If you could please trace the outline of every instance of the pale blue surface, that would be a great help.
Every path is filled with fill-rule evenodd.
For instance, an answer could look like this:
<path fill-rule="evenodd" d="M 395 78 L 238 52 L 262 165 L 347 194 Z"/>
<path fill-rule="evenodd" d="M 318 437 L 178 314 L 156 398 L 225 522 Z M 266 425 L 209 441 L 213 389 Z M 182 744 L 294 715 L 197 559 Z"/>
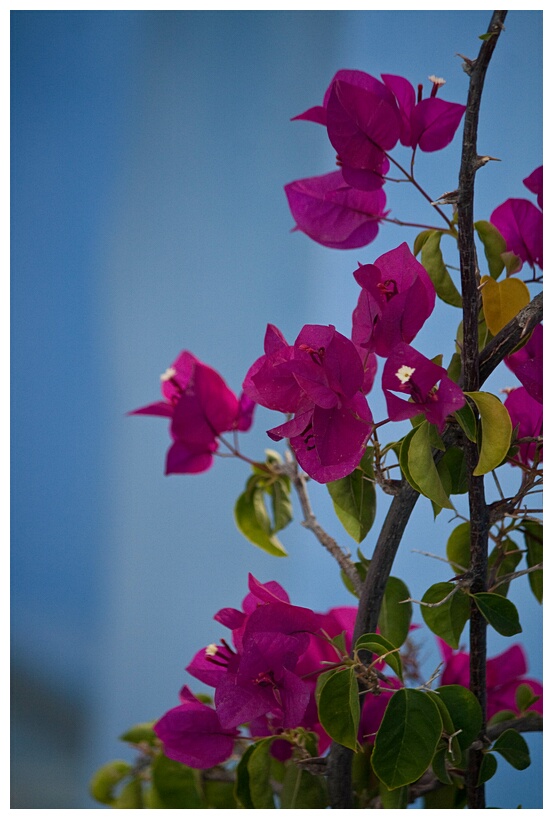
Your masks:
<path fill-rule="evenodd" d="M 359 261 L 368 262 L 415 233 L 386 225 L 369 248 L 344 253 L 321 248 L 296 232 L 281 187 L 291 180 L 333 170 L 333 152 L 320 125 L 289 122 L 290 117 L 319 102 L 335 70 L 344 67 L 406 75 L 415 85 L 433 73 L 447 78 L 442 97 L 464 102 L 467 80 L 454 53 L 475 55 L 490 12 L 269 12 L 238 13 L 12 12 L 13 192 L 12 242 L 13 646 L 15 654 L 62 693 L 79 698 L 89 718 L 76 806 L 86 805 L 86 778 L 96 765 L 125 751 L 114 738 L 134 722 L 156 717 L 176 703 L 184 667 L 197 648 L 222 636 L 211 615 L 221 606 L 240 604 L 249 570 L 262 580 L 279 579 L 295 602 L 321 610 L 354 601 L 342 587 L 331 559 L 299 527 L 282 535 L 291 557 L 280 561 L 260 553 L 234 530 L 231 507 L 248 469 L 229 459 L 200 477 L 163 476 L 164 454 L 169 442 L 164 420 L 124 417 L 127 411 L 158 398 L 158 376 L 185 347 L 219 370 L 236 391 L 261 347 L 266 322 L 276 323 L 291 342 L 304 323 L 333 323 L 347 334 L 358 290 L 350 274 Z M 541 161 L 541 13 L 511 11 L 487 78 L 479 142 L 480 152 L 503 158 L 479 173 L 476 208 L 481 219 L 508 196 L 530 196 L 521 182 Z M 446 513 L 434 525 L 429 507 L 420 502 L 395 569 L 417 596 L 446 574 L 439 562 L 410 554 L 412 547 L 443 554 Z M 490 803 L 539 807 L 539 752 L 529 773 L 507 771 L 489 786 Z M 460 136 L 444 153 L 420 156 L 420 177 L 434 197 L 456 186 Z M 521 580 L 516 592 L 533 676 L 541 675 L 540 611 Z M 416 346 L 434 356 L 444 336 L 451 345 L 459 315 L 447 310 L 422 330 Z M 402 185 L 388 192 L 392 215 L 407 219 L 433 219 Z M 275 415 L 260 410 L 253 432 L 242 440 L 245 453 L 257 458 L 270 443 L 263 430 L 275 423 Z M 36 759 L 36 743 L 20 741 L 16 759 Z M 514 385 L 514 377 L 503 370 L 489 388 Z M 491 634 L 490 653 L 502 651 L 510 642 Z M 320 515 L 342 542 L 346 541 L 330 513 Z M 430 664 L 438 662 L 429 637 L 422 652 Z M 376 419 L 385 416 L 376 392 L 370 401 Z M 314 499 L 326 504 L 326 489 L 314 490 Z M 374 540 L 372 532 L 362 548 L 369 554 Z"/>

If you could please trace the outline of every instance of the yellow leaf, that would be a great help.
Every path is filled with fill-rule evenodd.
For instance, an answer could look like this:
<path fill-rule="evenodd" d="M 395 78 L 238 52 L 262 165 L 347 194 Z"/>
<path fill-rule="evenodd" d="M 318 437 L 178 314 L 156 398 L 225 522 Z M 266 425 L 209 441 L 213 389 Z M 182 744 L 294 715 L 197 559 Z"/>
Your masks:
<path fill-rule="evenodd" d="M 530 302 L 530 294 L 526 285 L 519 279 L 508 279 L 498 282 L 487 275 L 481 278 L 483 309 L 486 324 L 491 333 L 495 335 Z"/>

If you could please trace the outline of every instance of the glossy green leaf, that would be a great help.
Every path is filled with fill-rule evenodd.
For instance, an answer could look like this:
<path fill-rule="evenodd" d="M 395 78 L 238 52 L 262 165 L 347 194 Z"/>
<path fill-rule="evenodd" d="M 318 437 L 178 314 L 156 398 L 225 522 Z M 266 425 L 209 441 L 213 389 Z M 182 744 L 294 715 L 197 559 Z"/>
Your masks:
<path fill-rule="evenodd" d="M 494 225 L 487 221 L 482 220 L 475 222 L 474 226 L 480 239 L 483 244 L 490 274 L 493 279 L 497 279 L 503 271 L 505 264 L 500 255 L 506 251 L 506 245 L 505 240 L 500 232 Z"/>
<path fill-rule="evenodd" d="M 439 744 L 432 761 L 432 770 L 439 781 L 443 784 L 448 785 L 452 784 L 452 780 L 448 770 L 448 764 L 450 761 L 448 757 L 448 749 L 443 739 Z"/>
<path fill-rule="evenodd" d="M 253 750 L 248 760 L 249 787 L 251 800 L 254 808 L 259 809 L 270 809 L 275 808 L 273 789 L 271 783 L 271 763 L 270 746 L 273 738 L 260 741 L 253 746 Z"/>
<path fill-rule="evenodd" d="M 448 469 L 449 477 L 450 494 L 456 495 L 465 494 L 468 490 L 468 481 L 466 463 L 464 452 L 460 448 L 451 446 L 444 454 L 437 466 L 439 472 L 443 483 L 444 481 L 442 470 Z"/>
<path fill-rule="evenodd" d="M 362 542 L 372 527 L 376 512 L 376 496 L 372 458 L 373 448 L 368 448 L 358 468 L 345 478 L 327 483 L 327 488 L 332 500 L 336 514 L 348 534 L 358 543 Z"/>
<path fill-rule="evenodd" d="M 481 785 L 490 780 L 495 774 L 497 770 L 497 760 L 493 753 L 488 752 L 483 756 L 480 769 L 478 781 L 478 785 Z"/>
<path fill-rule="evenodd" d="M 459 645 L 459 639 L 466 623 L 470 616 L 470 600 L 464 592 L 458 590 L 446 600 L 447 596 L 456 588 L 454 583 L 441 582 L 431 586 L 422 597 L 422 603 L 442 604 L 430 607 L 421 605 L 421 614 L 426 624 L 434 634 L 440 637 L 452 648 L 457 649 Z M 444 599 L 447 602 L 441 603 Z"/>
<path fill-rule="evenodd" d="M 265 504 L 263 489 L 247 490 L 240 495 L 235 505 L 234 514 L 237 526 L 244 536 L 255 545 L 272 555 L 280 557 L 288 555 L 277 536 L 271 533 L 271 524 Z"/>
<path fill-rule="evenodd" d="M 279 478 L 272 483 L 269 489 L 269 493 L 271 497 L 273 516 L 273 530 L 272 534 L 283 529 L 290 523 L 293 518 L 293 510 L 290 495 L 290 488 L 285 481 Z"/>
<path fill-rule="evenodd" d="M 422 494 L 421 490 L 414 480 L 410 472 L 409 465 L 409 450 L 411 442 L 418 428 L 414 428 L 402 440 L 398 458 L 401 470 L 405 478 L 412 487 L 417 491 Z"/>
<path fill-rule="evenodd" d="M 494 585 L 500 580 L 502 576 L 507 575 L 515 571 L 522 558 L 522 552 L 518 549 L 517 544 L 509 538 L 505 538 L 501 543 L 501 551 L 497 546 L 493 549 L 488 558 L 489 579 L 493 581 L 494 586 L 493 593 L 507 596 L 510 583 L 508 581 L 499 585 Z"/>
<path fill-rule="evenodd" d="M 537 522 L 531 521 L 524 521 L 523 524 L 525 544 L 527 549 L 526 561 L 529 568 L 543 562 L 543 526 Z M 543 569 L 538 569 L 528 574 L 528 578 L 531 589 L 538 602 L 542 603 L 543 597 Z"/>
<path fill-rule="evenodd" d="M 254 807 L 250 792 L 250 776 L 248 766 L 252 754 L 256 746 L 251 745 L 246 749 L 238 763 L 236 770 L 236 774 L 234 790 L 234 796 L 239 806 L 248 809 L 253 809 Z"/>
<path fill-rule="evenodd" d="M 518 770 L 523 770 L 530 766 L 531 761 L 528 746 L 524 738 L 518 732 L 513 729 L 506 729 L 496 741 L 493 746 L 493 751 L 501 754 L 506 761 L 513 767 Z"/>
<path fill-rule="evenodd" d="M 467 392 L 466 395 L 470 397 L 477 407 L 481 421 L 481 444 L 478 462 L 473 475 L 483 475 L 499 466 L 506 456 L 511 444 L 512 426 L 509 414 L 502 402 L 495 396 L 486 392 Z"/>
<path fill-rule="evenodd" d="M 358 746 L 357 737 L 360 715 L 359 691 L 353 667 L 339 670 L 326 679 L 319 692 L 318 699 L 318 705 L 319 721 L 330 737 L 339 743 L 353 750 L 357 750 Z"/>
<path fill-rule="evenodd" d="M 391 644 L 397 647 L 402 646 L 408 636 L 412 613 L 412 603 L 400 603 L 410 597 L 408 587 L 401 579 L 394 577 L 389 577 L 386 586 L 378 621 L 378 627 L 382 636 L 389 640 Z"/>
<path fill-rule="evenodd" d="M 446 303 L 456 307 L 462 307 L 462 298 L 449 273 L 444 263 L 440 244 L 442 235 L 442 231 L 432 231 L 424 243 L 421 250 L 421 262 L 427 271 L 434 285 L 438 297 Z"/>
<path fill-rule="evenodd" d="M 469 402 L 466 402 L 464 406 L 459 410 L 455 411 L 454 415 L 466 436 L 471 442 L 476 442 L 478 438 L 478 425 L 473 411 Z"/>
<path fill-rule="evenodd" d="M 516 606 L 508 599 L 500 595 L 487 592 L 477 593 L 472 596 L 479 610 L 489 624 L 499 633 L 504 636 L 512 636 L 522 631 Z"/>
<path fill-rule="evenodd" d="M 428 239 L 435 231 L 431 230 L 424 230 L 415 237 L 413 248 L 413 255 L 417 256 L 420 252 L 425 243 Z"/>
<path fill-rule="evenodd" d="M 480 707 L 475 695 L 466 687 L 458 685 L 445 685 L 437 688 L 436 693 L 447 708 L 453 724 L 454 731 L 462 730 L 457 736 L 459 746 L 462 751 L 466 750 L 477 737 L 481 728 L 482 718 Z"/>
<path fill-rule="evenodd" d="M 151 775 L 152 787 L 149 800 L 150 807 L 171 809 L 184 808 L 201 808 L 203 803 L 197 785 L 196 772 L 182 764 L 160 754 L 155 758 L 151 768 Z"/>
<path fill-rule="evenodd" d="M 391 642 L 381 635 L 372 633 L 368 633 L 359 637 L 355 644 L 355 651 L 368 651 L 382 658 L 392 669 L 401 680 L 402 678 L 402 665 L 398 650 L 399 646 L 394 646 Z"/>
<path fill-rule="evenodd" d="M 447 496 L 437 470 L 432 454 L 430 424 L 424 423 L 415 429 L 414 433 L 409 445 L 408 454 L 408 468 L 410 474 L 422 493 L 441 507 L 452 509 L 454 508 Z"/>
<path fill-rule="evenodd" d="M 91 780 L 89 786 L 90 794 L 95 800 L 104 804 L 111 805 L 116 799 L 115 789 L 122 780 L 129 775 L 132 769 L 131 765 L 127 762 L 123 760 L 114 760 L 103 765 L 96 771 Z"/>
<path fill-rule="evenodd" d="M 383 809 L 406 809 L 409 803 L 409 788 L 405 786 L 391 790 L 387 788 L 384 783 L 380 783 L 379 794 Z"/>
<path fill-rule="evenodd" d="M 456 575 L 468 570 L 470 563 L 470 522 L 463 522 L 456 527 L 451 533 L 446 544 L 446 554 L 452 569 Z"/>
<path fill-rule="evenodd" d="M 540 696 L 535 694 L 531 687 L 524 683 L 518 686 L 515 693 L 515 697 L 518 711 L 522 713 L 530 709 L 532 705 L 540 699 Z"/>
<path fill-rule="evenodd" d="M 287 766 L 280 794 L 280 808 L 285 809 L 325 809 L 328 805 L 328 798 L 326 792 L 325 781 L 323 777 L 313 775 L 297 766 L 293 762 Z"/>
<path fill-rule="evenodd" d="M 442 723 L 438 709 L 430 696 L 423 691 L 404 688 L 395 692 L 389 701 L 381 724 L 376 736 L 372 758 L 373 770 L 381 781 L 391 790 L 407 785 L 417 780 L 426 770 L 431 763 L 442 731 Z"/>
<path fill-rule="evenodd" d="M 456 383 L 458 383 L 460 379 L 462 370 L 462 361 L 459 352 L 454 352 L 451 357 L 450 362 L 447 368 L 447 374 L 450 379 Z"/>

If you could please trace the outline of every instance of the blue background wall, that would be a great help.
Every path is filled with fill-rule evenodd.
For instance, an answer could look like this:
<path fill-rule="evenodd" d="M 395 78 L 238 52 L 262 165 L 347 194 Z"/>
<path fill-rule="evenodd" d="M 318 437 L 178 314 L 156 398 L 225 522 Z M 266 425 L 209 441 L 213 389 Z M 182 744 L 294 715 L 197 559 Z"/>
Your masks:
<path fill-rule="evenodd" d="M 347 335 L 358 293 L 351 270 L 415 235 L 387 225 L 369 248 L 343 253 L 322 248 L 290 229 L 293 224 L 281 186 L 288 181 L 333 170 L 333 153 L 323 129 L 307 123 L 289 123 L 290 117 L 319 102 L 335 70 L 344 67 L 406 75 L 415 85 L 431 74 L 447 77 L 443 98 L 464 102 L 468 82 L 456 52 L 475 56 L 490 12 L 461 12 L 12 12 L 12 497 L 13 807 L 94 807 L 85 792 L 89 773 L 102 762 L 125 752 L 115 738 L 134 722 L 155 718 L 176 704 L 185 666 L 197 648 L 221 636 L 211 617 L 220 606 L 240 604 L 249 570 L 262 580 L 279 579 L 296 603 L 320 609 L 354 602 L 339 582 L 334 564 L 299 526 L 282 535 L 291 557 L 279 561 L 259 552 L 236 532 L 232 519 L 233 502 L 248 473 L 243 465 L 226 459 L 208 473 L 194 477 L 162 475 L 168 432 L 161 419 L 125 418 L 126 411 L 158 399 L 159 375 L 184 348 L 219 370 L 237 392 L 250 363 L 261 353 L 265 323 L 276 323 L 291 342 L 304 323 L 333 323 Z M 521 180 L 541 163 L 541 12 L 510 12 L 486 82 L 478 149 L 502 159 L 479 173 L 476 208 L 482 219 L 509 196 L 527 196 Z M 440 563 L 410 553 L 415 548 L 442 553 L 448 520 L 433 521 L 429 507 L 420 503 L 394 573 L 407 578 L 414 597 L 445 575 Z M 504 770 L 489 787 L 491 803 L 540 807 L 539 738 L 529 737 L 537 765 L 523 774 Z M 460 137 L 443 153 L 419 156 L 419 176 L 433 197 L 456 187 Z M 521 580 L 516 590 L 533 677 L 541 674 L 541 613 Z M 416 345 L 433 356 L 445 336 L 452 345 L 458 315 L 444 307 L 422 330 Z M 392 186 L 388 201 L 395 217 L 419 220 L 425 211 L 405 186 Z M 255 458 L 271 443 L 263 432 L 276 421 L 261 409 L 243 448 Z M 313 487 L 321 518 L 345 545 L 347 539 L 327 510 L 326 490 Z M 515 383 L 504 368 L 489 384 L 494 390 Z M 431 669 L 438 660 L 430 637 L 421 651 Z M 492 633 L 490 653 L 502 651 L 510 642 Z M 376 418 L 384 417 L 384 405 L 376 393 L 370 402 Z M 362 547 L 370 555 L 375 534 Z"/>

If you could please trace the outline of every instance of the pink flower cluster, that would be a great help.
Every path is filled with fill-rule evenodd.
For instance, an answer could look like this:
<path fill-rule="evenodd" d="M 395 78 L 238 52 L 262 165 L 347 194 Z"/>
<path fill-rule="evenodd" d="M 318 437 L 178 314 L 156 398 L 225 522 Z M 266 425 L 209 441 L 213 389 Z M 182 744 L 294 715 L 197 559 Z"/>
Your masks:
<path fill-rule="evenodd" d="M 423 86 L 419 84 L 417 92 L 406 78 L 393 75 L 382 75 L 382 81 L 359 70 L 339 70 L 333 78 L 324 96 L 323 104 L 309 109 L 293 119 L 311 121 L 326 127 L 329 140 L 336 152 L 339 170 L 325 175 L 298 180 L 285 186 L 289 206 L 296 222 L 296 228 L 321 244 L 332 248 L 347 249 L 363 247 L 375 239 L 380 221 L 387 216 L 386 199 L 382 188 L 390 166 L 389 153 L 399 142 L 404 146 L 428 152 L 441 150 L 451 142 L 464 113 L 464 106 L 437 98 L 437 91 L 444 81 L 431 76 L 432 87 L 429 98 L 423 99 Z"/>
<path fill-rule="evenodd" d="M 256 739 L 268 736 L 282 737 L 272 744 L 272 753 L 283 761 L 290 756 L 293 747 L 283 734 L 288 730 L 301 727 L 318 735 L 319 754 L 325 753 L 331 741 L 319 722 L 315 694 L 318 675 L 340 660 L 329 639 L 345 633 L 346 649 L 350 652 L 356 613 L 355 607 L 334 608 L 323 614 L 292 605 L 285 591 L 275 580 L 262 584 L 249 574 L 249 594 L 244 598 L 241 609 L 223 608 L 213 618 L 231 631 L 231 637 L 201 649 L 186 669 L 192 676 L 214 689 L 214 707 L 197 699 L 186 685 L 180 693 L 181 704 L 166 713 L 153 727 L 167 756 L 193 768 L 208 768 L 224 762 L 232 755 L 235 740 L 241 735 Z M 517 645 L 487 662 L 488 682 L 488 718 L 505 708 L 517 713 L 516 690 L 521 683 L 527 684 L 540 699 L 531 707 L 542 713 L 542 685 L 535 680 L 526 678 L 526 662 L 522 649 Z M 358 741 L 371 744 L 379 727 L 388 701 L 402 683 L 386 669 L 380 693 L 363 695 Z M 444 667 L 438 684 L 469 686 L 469 654 L 454 651 L 439 639 Z"/>
<path fill-rule="evenodd" d="M 334 608 L 324 614 L 290 604 L 286 591 L 275 580 L 262 584 L 249 574 L 249 594 L 243 599 L 242 610 L 223 608 L 213 618 L 231 631 L 230 642 L 223 640 L 200 650 L 186 669 L 192 676 L 215 689 L 213 708 L 197 700 L 186 686 L 181 692 L 181 704 L 167 712 L 153 727 L 164 746 L 166 755 L 191 767 L 207 768 L 229 759 L 241 726 L 247 725 L 250 737 L 278 736 L 288 729 L 303 727 L 318 734 L 320 754 L 327 749 L 331 741 L 319 723 L 315 698 L 317 676 L 330 667 L 322 663 L 336 663 L 339 658 L 328 639 L 345 632 L 349 652 L 356 613 L 355 607 Z M 365 741 L 377 730 L 390 696 L 401 684 L 393 675 L 385 685 L 392 690 L 365 696 L 359 738 Z M 283 760 L 291 754 L 291 744 L 283 740 L 273 744 L 273 753 Z"/>
<path fill-rule="evenodd" d="M 535 327 L 529 340 L 521 349 L 505 358 L 505 364 L 517 376 L 522 386 L 509 391 L 505 404 L 510 416 L 513 427 L 517 432 L 516 439 L 534 439 L 543 436 L 543 327 L 541 324 Z M 543 452 L 541 446 L 538 450 L 535 440 L 523 440 L 513 461 L 520 464 L 531 465 L 537 460 L 539 464 L 543 459 Z"/>

